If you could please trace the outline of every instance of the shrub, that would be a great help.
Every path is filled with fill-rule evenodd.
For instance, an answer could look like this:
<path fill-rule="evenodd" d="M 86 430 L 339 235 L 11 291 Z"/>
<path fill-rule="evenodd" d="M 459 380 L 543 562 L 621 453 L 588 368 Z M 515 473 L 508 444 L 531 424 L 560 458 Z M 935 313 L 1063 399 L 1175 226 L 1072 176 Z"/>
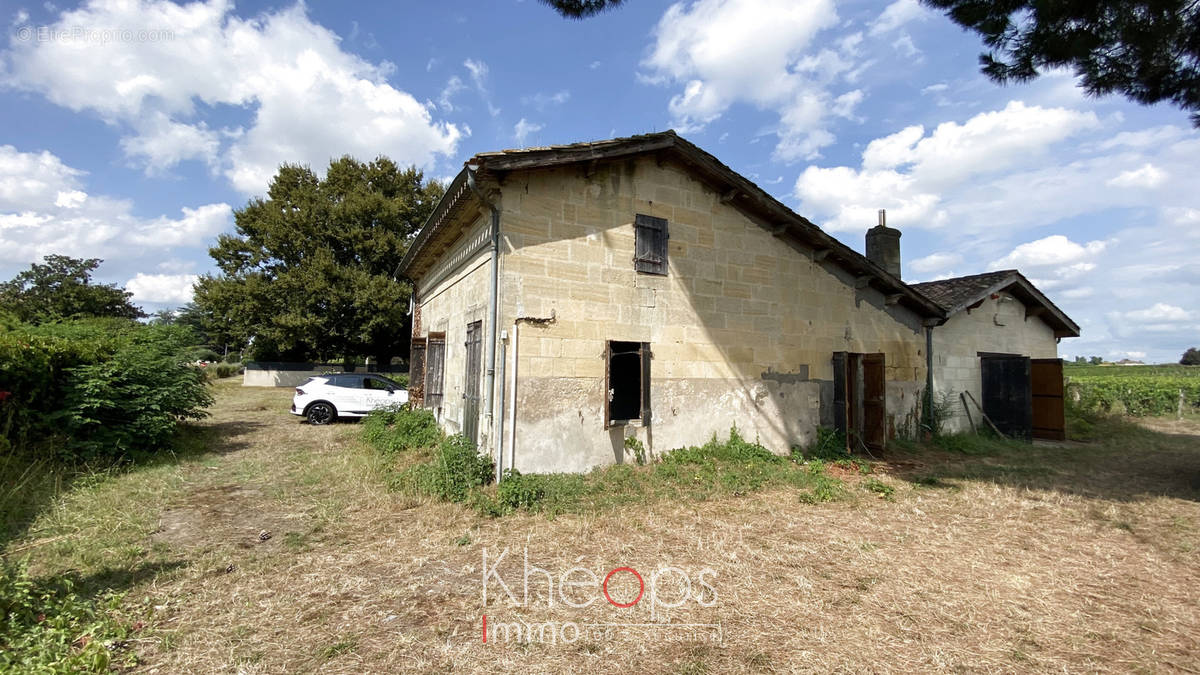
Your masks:
<path fill-rule="evenodd" d="M 373 411 L 364 420 L 362 426 L 364 440 L 384 454 L 390 455 L 418 448 L 431 447 L 439 443 L 444 438 L 432 412 L 406 404 Z"/>
<path fill-rule="evenodd" d="M 235 375 L 240 372 L 242 367 L 240 363 L 219 363 L 211 369 L 217 378 L 227 378 Z"/>
<path fill-rule="evenodd" d="M 505 470 L 504 478 L 497 487 L 497 498 L 501 506 L 507 510 L 514 510 L 522 508 L 533 509 L 546 495 L 546 477 L 538 475 L 523 475 L 515 469 Z"/>
<path fill-rule="evenodd" d="M 85 457 L 134 454 L 166 447 L 180 419 L 200 419 L 207 415 L 202 409 L 213 402 L 202 373 L 180 361 L 180 353 L 189 339 L 186 333 L 169 326 L 147 326 L 129 333 L 127 340 L 107 360 L 77 366 L 68 370 L 65 418 L 68 424 L 73 454 Z"/>
<path fill-rule="evenodd" d="M 955 399 L 952 393 L 947 391 L 935 395 L 929 394 L 927 403 L 930 417 L 922 427 L 934 436 L 943 434 L 945 423 L 953 417 L 954 413 Z M 923 389 L 922 396 L 927 394 Z"/>
<path fill-rule="evenodd" d="M 624 445 L 625 449 L 631 451 L 635 457 L 635 461 L 638 466 L 644 466 L 647 460 L 646 449 L 643 443 L 635 437 L 627 437 L 624 441 Z"/>
<path fill-rule="evenodd" d="M 694 446 L 672 450 L 663 455 L 662 462 L 669 464 L 703 463 L 715 461 L 740 463 L 757 462 L 777 463 L 783 461 L 781 457 L 772 453 L 756 442 L 750 443 L 742 438 L 736 427 L 732 427 L 727 441 L 719 441 L 715 434 L 709 442 L 702 446 Z"/>
<path fill-rule="evenodd" d="M 473 490 L 491 482 L 494 471 L 494 464 L 491 458 L 478 453 L 473 442 L 460 434 L 442 439 L 431 462 L 411 466 L 397 477 L 396 484 L 399 488 L 451 502 L 464 502 Z"/>
<path fill-rule="evenodd" d="M 827 460 L 843 459 L 851 457 L 846 448 L 847 444 L 845 434 L 837 430 L 819 426 L 816 431 L 816 439 L 806 448 L 792 447 L 792 458 L 800 462 L 805 458 Z"/>
<path fill-rule="evenodd" d="M 206 347 L 195 347 L 187 350 L 186 360 L 193 362 L 202 361 L 211 363 L 215 363 L 222 360 L 220 355 L 215 351 Z"/>
<path fill-rule="evenodd" d="M 22 326 L 0 333 L 0 372 L 5 372 L 4 388 L 8 393 L 0 403 L 0 429 L 12 444 L 20 446 L 39 439 L 60 435 L 65 441 L 51 444 L 60 459 L 84 459 L 128 456 L 165 447 L 180 420 L 203 418 L 204 408 L 212 403 L 202 372 L 186 363 L 186 352 L 194 340 L 189 330 L 179 326 L 147 326 L 127 320 L 84 320 L 38 326 Z"/>

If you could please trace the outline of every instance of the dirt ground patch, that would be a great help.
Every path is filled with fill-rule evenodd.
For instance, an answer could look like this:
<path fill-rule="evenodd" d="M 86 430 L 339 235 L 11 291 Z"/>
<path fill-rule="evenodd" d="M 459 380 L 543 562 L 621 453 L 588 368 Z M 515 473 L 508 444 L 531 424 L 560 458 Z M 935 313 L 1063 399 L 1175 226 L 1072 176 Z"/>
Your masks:
<path fill-rule="evenodd" d="M 849 500 L 809 506 L 790 488 L 709 501 L 663 500 L 594 514 L 484 518 L 464 508 L 388 493 L 379 477 L 379 459 L 358 443 L 356 423 L 311 428 L 286 413 L 288 390 L 246 390 L 223 383 L 210 425 L 221 430 L 212 456 L 185 471 L 143 536 L 146 548 L 186 564 L 130 590 L 154 607 L 151 630 L 136 646 L 144 672 L 610 672 L 901 672 L 1200 671 L 1200 473 L 1200 437 L 1139 431 L 1124 451 L 1097 446 L 1033 447 L 1018 455 L 975 457 L 932 452 L 888 458 L 868 477 L 894 488 L 887 499 L 853 483 Z M 491 632 L 483 642 L 483 615 Z"/>

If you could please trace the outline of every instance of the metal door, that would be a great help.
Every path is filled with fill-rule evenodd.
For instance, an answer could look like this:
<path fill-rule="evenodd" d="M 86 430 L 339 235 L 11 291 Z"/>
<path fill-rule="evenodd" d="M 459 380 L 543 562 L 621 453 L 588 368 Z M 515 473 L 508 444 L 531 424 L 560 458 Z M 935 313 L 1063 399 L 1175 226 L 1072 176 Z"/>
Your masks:
<path fill-rule="evenodd" d="M 1024 356 L 1010 355 L 981 356 L 982 404 L 984 412 L 1000 432 L 1011 438 L 1030 440 L 1032 428 L 1032 407 L 1030 359 Z"/>
<path fill-rule="evenodd" d="M 480 407 L 480 383 L 481 365 L 482 321 L 468 323 L 465 344 L 466 351 L 464 389 L 463 397 L 464 401 L 462 425 L 463 434 L 474 443 L 478 443 L 478 427 Z"/>

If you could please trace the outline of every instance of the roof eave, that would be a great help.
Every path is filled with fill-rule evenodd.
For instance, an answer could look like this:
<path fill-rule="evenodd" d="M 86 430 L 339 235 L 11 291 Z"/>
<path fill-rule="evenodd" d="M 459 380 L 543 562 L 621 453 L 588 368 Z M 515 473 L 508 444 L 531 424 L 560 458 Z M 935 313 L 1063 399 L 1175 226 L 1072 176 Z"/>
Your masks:
<path fill-rule="evenodd" d="M 975 295 L 969 300 L 962 302 L 947 311 L 947 317 L 952 316 L 966 309 L 980 300 L 1018 284 L 1035 302 L 1043 307 L 1055 320 L 1058 325 L 1051 325 L 1056 338 L 1069 337 L 1080 337 L 1080 327 L 1060 309 L 1022 274 L 1017 270 Z"/>
<path fill-rule="evenodd" d="M 418 260 L 431 239 L 439 232 L 444 225 L 446 218 L 453 210 L 470 192 L 467 183 L 467 170 L 465 166 L 455 177 L 447 187 L 441 198 L 414 238 L 397 268 L 397 276 L 411 279 L 409 272 L 414 262 Z"/>

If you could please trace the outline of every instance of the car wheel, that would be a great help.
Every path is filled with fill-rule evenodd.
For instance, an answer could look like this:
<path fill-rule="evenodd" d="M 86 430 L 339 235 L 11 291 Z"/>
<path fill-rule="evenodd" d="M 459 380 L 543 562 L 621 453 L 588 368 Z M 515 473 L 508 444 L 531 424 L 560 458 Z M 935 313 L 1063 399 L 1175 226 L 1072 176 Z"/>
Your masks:
<path fill-rule="evenodd" d="M 313 425 L 322 425 L 329 424 L 336 420 L 337 416 L 335 408 L 331 404 L 323 402 L 318 402 L 310 405 L 306 413 L 307 420 Z"/>

